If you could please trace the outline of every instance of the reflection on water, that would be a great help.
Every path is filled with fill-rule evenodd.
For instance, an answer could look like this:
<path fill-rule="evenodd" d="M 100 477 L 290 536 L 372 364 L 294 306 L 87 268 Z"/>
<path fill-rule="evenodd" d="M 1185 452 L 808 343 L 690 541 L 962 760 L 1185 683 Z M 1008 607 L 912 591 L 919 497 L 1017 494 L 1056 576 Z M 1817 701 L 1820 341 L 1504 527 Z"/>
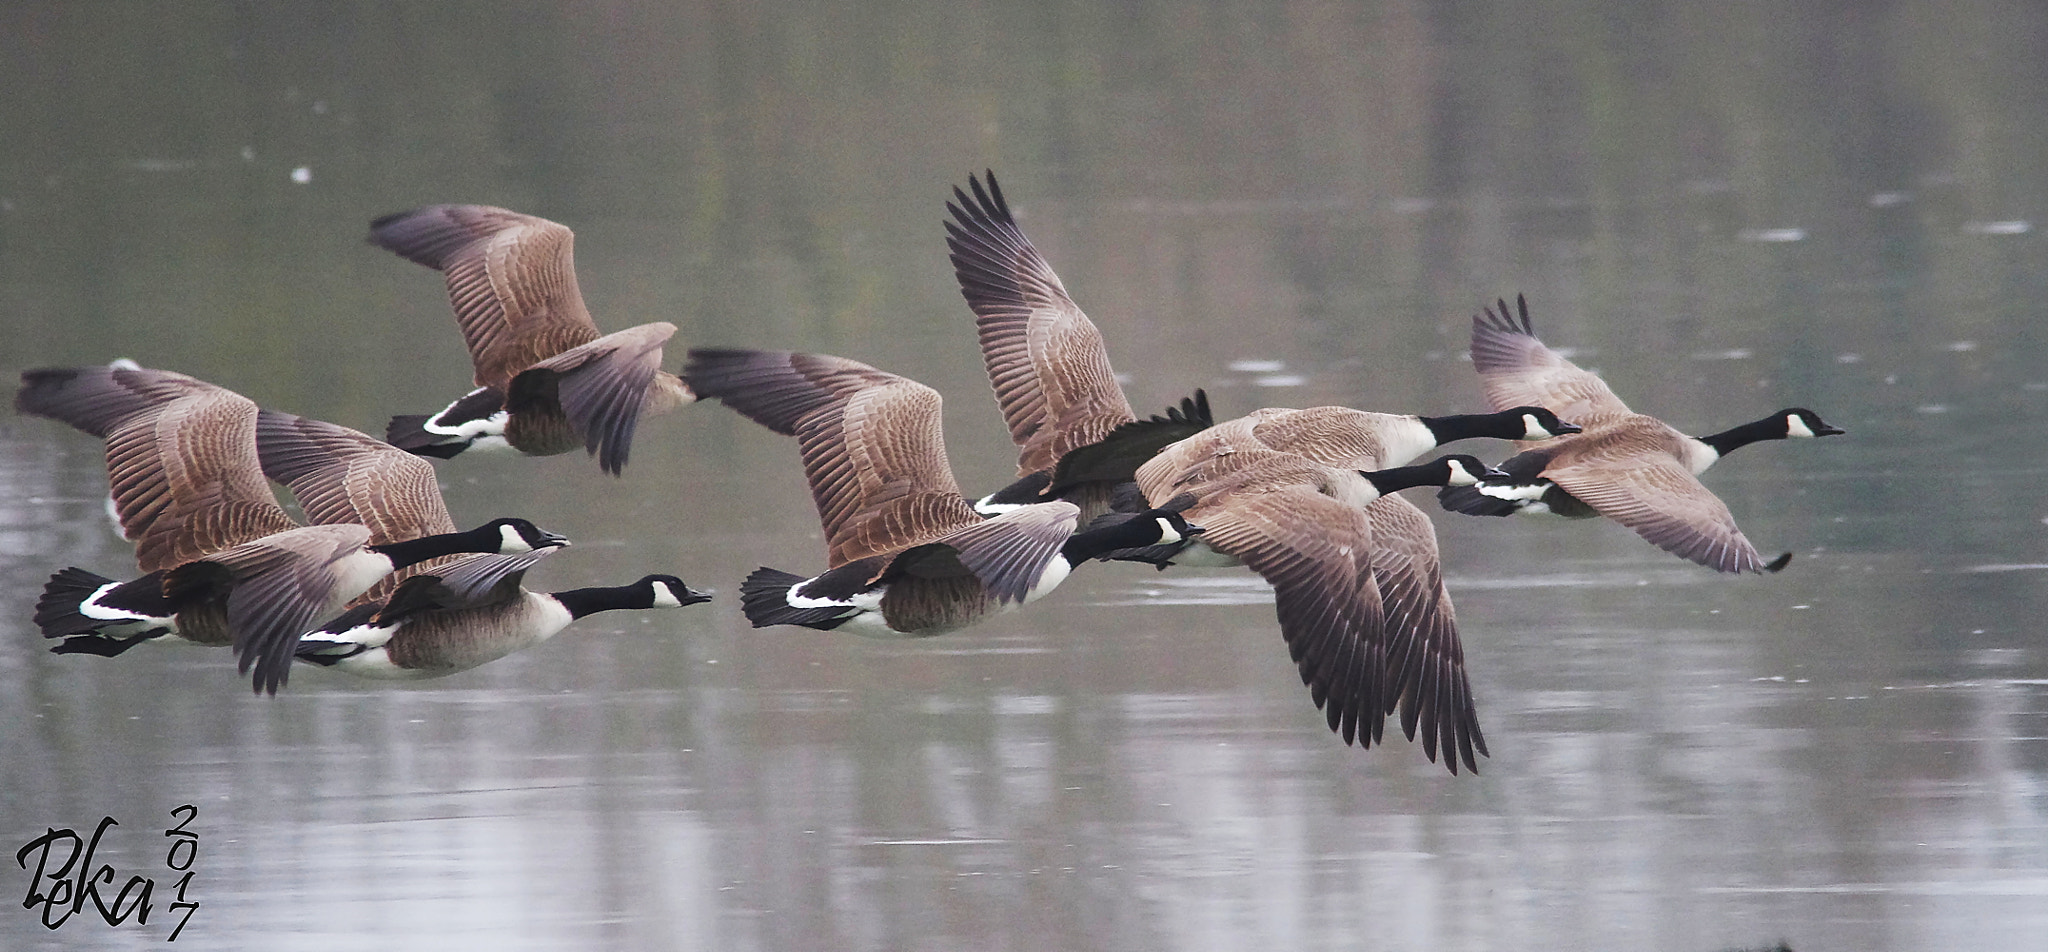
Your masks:
<path fill-rule="evenodd" d="M 468 376 L 437 277 L 361 244 L 370 217 L 427 201 L 495 201 L 573 224 L 584 292 L 605 328 L 672 319 L 683 342 L 837 351 L 921 379 L 946 393 L 952 461 L 969 490 L 1003 484 L 1013 472 L 937 227 L 948 186 L 993 165 L 1029 231 L 1106 334 L 1135 406 L 1156 409 L 1206 386 L 1221 416 L 1275 403 L 1444 412 L 1475 407 L 1465 317 L 1495 297 L 1527 290 L 1544 339 L 1603 372 L 1630 404 L 1702 433 L 1797 403 L 1850 430 L 1840 441 L 1745 449 L 1707 475 L 1762 551 L 1796 553 L 1784 574 L 1731 580 L 1664 556 L 1613 524 L 1437 519 L 1491 760 L 1454 779 L 1401 738 L 1362 753 L 1330 737 L 1279 641 L 1266 588 L 1246 573 L 1095 566 L 1031 610 L 946 638 L 893 644 L 744 625 L 734 595 L 754 565 L 815 566 L 822 554 L 792 445 L 712 406 L 649 422 L 623 481 L 580 458 L 457 458 L 440 468 L 458 522 L 517 510 L 578 540 L 533 579 L 553 589 L 672 571 L 722 598 L 655 618 L 593 616 L 536 649 L 438 683 L 372 684 L 305 669 L 282 698 L 251 697 L 219 652 L 151 646 L 115 660 L 47 655 L 27 620 L 43 578 L 65 564 L 117 574 L 133 561 L 106 521 L 100 448 L 43 420 L 0 422 L 0 833 L 17 846 L 48 828 L 120 820 L 112 861 L 161 873 L 154 836 L 181 802 L 198 806 L 197 915 L 183 938 L 211 948 L 486 948 L 1237 949 L 1252 946 L 1417 949 L 2023 948 L 2048 928 L 2048 664 L 2038 643 L 2048 349 L 2037 332 L 2047 84 L 2027 81 L 2048 24 L 2030 4 L 1546 4 L 1510 16 L 1462 4 L 699 6 L 627 2 L 566 15 L 351 3 L 158 14 L 81 4 L 0 11 L 0 72 L 15 108 L 0 144 L 0 272 L 10 368 L 130 357 L 209 378 L 279 408 L 375 430 L 389 414 L 437 407 Z M 0 908 L 0 947 L 105 948 L 160 941 L 169 928 L 74 919 L 57 932 Z"/>

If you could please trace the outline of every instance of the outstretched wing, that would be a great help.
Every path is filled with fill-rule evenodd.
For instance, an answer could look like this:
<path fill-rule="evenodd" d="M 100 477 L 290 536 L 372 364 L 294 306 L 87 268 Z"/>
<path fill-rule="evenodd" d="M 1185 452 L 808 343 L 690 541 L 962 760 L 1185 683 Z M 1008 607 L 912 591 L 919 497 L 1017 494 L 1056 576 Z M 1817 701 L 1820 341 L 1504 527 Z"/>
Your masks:
<path fill-rule="evenodd" d="M 1583 459 L 1546 469 L 1543 475 L 1603 515 L 1633 529 L 1646 540 L 1675 555 L 1724 572 L 1762 572 L 1766 562 L 1738 528 L 1728 507 L 1677 460 L 1656 453 L 1632 456 L 1625 467 L 1602 465 L 1598 459 Z"/>
<path fill-rule="evenodd" d="M 991 172 L 987 174 L 987 187 L 970 175 L 971 196 L 956 186 L 946 225 L 950 255 L 962 293 L 974 313 L 985 365 L 1013 441 L 1019 448 L 1019 476 L 1050 469 L 1072 450 L 1098 441 L 1136 417 L 1114 376 L 1100 332 L 1067 293 L 1055 272 L 1018 227 Z"/>
<path fill-rule="evenodd" d="M 1490 404 L 1495 411 L 1522 406 L 1546 406 L 1565 421 L 1585 426 L 1599 420 L 1631 412 L 1596 374 L 1581 369 L 1543 344 L 1533 333 L 1524 296 L 1518 295 L 1516 313 L 1511 314 L 1504 300 L 1472 318 L 1471 356 Z"/>
<path fill-rule="evenodd" d="M 371 223 L 370 242 L 445 275 L 450 299 L 474 364 L 476 385 L 507 392 L 514 376 L 536 363 L 598 338 L 598 331 L 581 298 L 573 263 L 573 232 L 562 224 L 501 208 L 477 205 L 434 205 L 382 217 Z"/>
<path fill-rule="evenodd" d="M 1199 503 L 1186 514 L 1190 521 L 1207 527 L 1203 540 L 1213 549 L 1234 556 L 1273 585 L 1281 632 L 1316 705 L 1324 710 L 1329 727 L 1349 743 L 1369 746 L 1381 738 L 1388 704 L 1387 651 L 1381 598 L 1371 563 L 1371 528 L 1364 513 L 1306 485 L 1239 498 L 1224 506 L 1214 499 Z"/>
<path fill-rule="evenodd" d="M 106 440 L 106 456 L 112 497 L 125 537 L 135 542 L 141 568 L 146 572 L 169 568 L 297 525 L 277 504 L 259 468 L 255 436 L 257 405 L 233 391 L 169 371 L 109 366 L 26 371 L 15 403 L 20 412 L 57 419 Z"/>
<path fill-rule="evenodd" d="M 1423 511 L 1402 497 L 1390 494 L 1372 502 L 1365 510 L 1372 527 L 1372 566 L 1383 602 L 1391 684 L 1386 709 L 1391 714 L 1398 701 L 1403 732 L 1412 740 L 1420 728 L 1425 755 L 1434 762 L 1441 745 L 1447 767 L 1456 774 L 1459 762 L 1476 772 L 1475 754 L 1488 753 L 1477 720 L 1452 603 L 1444 583 L 1433 526 Z"/>
<path fill-rule="evenodd" d="M 692 349 L 685 370 L 686 383 L 702 398 L 715 398 L 774 431 L 798 437 L 806 474 L 826 537 L 830 568 L 930 542 L 979 519 L 958 489 L 946 457 L 941 426 L 941 397 L 928 386 L 845 358 L 774 351 Z"/>

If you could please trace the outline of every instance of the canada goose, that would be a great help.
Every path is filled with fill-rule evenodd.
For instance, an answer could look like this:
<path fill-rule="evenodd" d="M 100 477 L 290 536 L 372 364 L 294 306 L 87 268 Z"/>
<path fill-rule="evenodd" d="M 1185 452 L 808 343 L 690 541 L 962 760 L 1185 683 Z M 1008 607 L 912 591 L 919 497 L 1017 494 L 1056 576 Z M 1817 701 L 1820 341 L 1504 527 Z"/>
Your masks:
<path fill-rule="evenodd" d="M 1190 463 L 1176 458 L 1171 447 L 1139 468 L 1136 483 L 1146 498 L 1193 496 L 1185 515 L 1209 531 L 1178 549 L 1161 546 L 1109 555 L 1161 564 L 1246 565 L 1273 585 L 1281 631 L 1317 706 L 1345 742 L 1369 746 L 1381 738 L 1385 714 L 1400 707 L 1404 732 L 1413 739 L 1420 727 L 1426 756 L 1434 762 L 1439 744 L 1453 774 L 1459 762 L 1476 771 L 1475 753 L 1485 755 L 1449 598 L 1443 586 L 1433 532 L 1424 513 L 1392 492 L 1419 485 L 1472 485 L 1493 472 L 1471 456 L 1453 455 L 1418 465 L 1361 472 L 1268 447 L 1247 444 Z"/>
<path fill-rule="evenodd" d="M 1822 437 L 1844 433 L 1810 410 L 1796 407 L 1705 437 L 1691 437 L 1650 416 L 1631 412 L 1597 376 L 1576 366 L 1544 345 L 1533 333 L 1525 298 L 1518 295 L 1516 315 L 1511 315 L 1504 300 L 1473 318 L 1472 356 L 1490 403 L 1543 402 L 1584 424 L 1584 432 L 1527 450 L 1500 465 L 1506 477 L 1439 493 L 1444 509 L 1476 515 L 1551 514 L 1580 519 L 1604 514 L 1674 555 L 1728 573 L 1776 571 L 1790 560 L 1789 552 L 1767 563 L 1737 527 L 1727 506 L 1696 477 L 1732 450 L 1763 440 Z"/>
<path fill-rule="evenodd" d="M 1110 549 L 1167 542 L 1199 532 L 1171 508 L 1152 509 L 1106 530 L 1075 534 L 1078 507 L 1062 500 L 1023 506 L 983 521 L 960 493 L 946 458 L 940 420 L 941 398 L 932 388 L 845 358 L 774 351 L 692 349 L 684 374 L 692 388 L 780 434 L 796 436 L 827 542 L 828 571 L 811 579 L 763 567 L 742 583 L 743 611 L 755 626 L 790 624 L 886 637 L 935 635 L 967 626 L 993 611 L 1012 609 L 1057 587 L 1074 565 Z"/>
<path fill-rule="evenodd" d="M 303 634 L 296 650 L 298 660 L 369 678 L 399 680 L 436 678 L 467 670 L 545 641 L 582 617 L 610 610 L 672 608 L 708 601 L 712 596 L 695 590 L 673 575 L 649 575 L 629 585 L 585 588 L 548 593 L 528 591 L 521 584 L 526 569 L 555 550 L 545 549 L 521 555 L 473 555 L 405 580 L 387 601 L 358 605 L 319 628 Z"/>
<path fill-rule="evenodd" d="M 365 525 L 297 525 L 276 503 L 260 470 L 255 437 L 258 408 L 234 392 L 168 371 L 114 367 L 27 370 L 15 403 L 20 412 L 55 418 L 106 441 L 111 490 L 125 535 L 136 543 L 143 577 L 120 583 L 74 567 L 51 576 L 34 618 L 59 653 L 117 654 L 137 642 L 170 636 L 205 645 L 233 644 L 243 674 L 254 668 L 254 688 L 274 693 L 287 679 L 293 646 L 302 630 L 398 568 L 460 552 L 517 552 L 567 543 L 521 519 L 498 519 L 474 529 L 376 545 Z"/>
<path fill-rule="evenodd" d="M 677 330 L 673 323 L 655 322 L 600 336 L 579 292 L 572 256 L 573 232 L 558 223 L 500 208 L 476 205 L 435 205 L 382 217 L 371 223 L 371 243 L 445 274 L 451 302 L 474 363 L 476 389 L 434 415 L 393 417 L 386 434 L 391 443 L 411 452 L 447 459 L 474 445 L 507 445 L 529 455 L 556 455 L 580 446 L 599 457 L 602 470 L 618 476 L 627 460 L 635 427 L 642 414 L 670 411 L 695 399 L 678 377 L 660 370 L 663 345 Z"/>
<path fill-rule="evenodd" d="M 631 585 L 534 594 L 520 586 L 524 571 L 554 548 L 513 555 L 479 555 L 423 562 L 391 575 L 356 600 L 345 614 L 301 636 L 297 658 L 369 677 L 402 678 L 436 677 L 471 668 L 546 640 L 575 619 L 594 612 L 628 608 L 678 607 L 710 599 L 671 576 L 649 576 Z M 257 447 L 265 474 L 290 488 L 311 522 L 356 523 L 371 528 L 373 542 L 389 542 L 454 530 L 429 463 L 349 427 L 264 409 L 257 420 Z"/>
<path fill-rule="evenodd" d="M 1191 438 L 1214 423 L 1203 391 L 1163 415 L 1137 422 L 1113 374 L 1100 331 L 1071 299 L 1057 275 L 1019 228 L 991 171 L 986 184 L 970 175 L 968 192 L 956 187 L 945 226 L 957 281 L 975 317 L 990 382 L 1020 453 L 1020 480 L 977 503 L 977 510 L 992 514 L 1000 504 L 1057 497 L 1075 499 L 1091 519 L 1145 461 L 1170 444 L 1193 456 L 1210 448 Z M 1366 412 L 1342 407 L 1260 411 L 1242 420 L 1265 445 L 1361 470 L 1400 466 L 1447 442 L 1482 437 L 1530 441 L 1578 431 L 1541 406 L 1518 406 L 1486 414 L 1429 417 Z M 1238 439 L 1210 429 L 1205 438 Z"/>
<path fill-rule="evenodd" d="M 1107 510 L 1111 494 L 1153 451 L 1195 433 L 1212 423 L 1206 393 L 1199 391 L 1162 415 L 1139 421 L 1114 376 L 1100 332 L 1067 293 L 1055 272 L 1017 226 L 991 171 L 987 191 L 970 175 L 971 197 L 956 186 L 945 225 L 950 255 L 962 293 L 974 314 L 985 365 L 1002 414 L 1019 451 L 1018 481 L 976 502 L 976 510 L 991 516 L 1016 505 L 1063 498 L 1080 504 L 1086 521 Z"/>

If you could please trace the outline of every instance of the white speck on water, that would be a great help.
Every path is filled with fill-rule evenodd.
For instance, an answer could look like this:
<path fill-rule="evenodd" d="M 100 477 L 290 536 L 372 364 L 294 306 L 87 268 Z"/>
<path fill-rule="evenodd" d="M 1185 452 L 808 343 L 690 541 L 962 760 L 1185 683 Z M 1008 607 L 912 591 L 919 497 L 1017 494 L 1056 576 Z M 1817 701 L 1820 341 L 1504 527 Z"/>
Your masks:
<path fill-rule="evenodd" d="M 2003 236 L 2025 234 L 2031 230 L 2030 222 L 2023 220 L 2004 220 L 2000 221 L 1976 221 L 1966 222 L 1959 227 L 1964 234 L 1988 236 Z"/>
<path fill-rule="evenodd" d="M 1855 353 L 1844 353 L 1837 355 L 1836 359 L 1837 363 L 1844 364 L 1854 364 L 1862 362 L 1863 358 L 1862 355 Z"/>
<path fill-rule="evenodd" d="M 1746 348 L 1731 348 L 1723 350 L 1697 352 L 1692 355 L 1692 359 L 1699 360 L 1740 360 L 1747 359 L 1753 356 L 1753 351 Z"/>
<path fill-rule="evenodd" d="M 308 184 L 312 179 L 312 174 L 310 168 L 305 166 L 301 166 L 293 169 L 290 175 L 292 181 L 297 184 Z"/>
<path fill-rule="evenodd" d="M 2035 392 L 2048 391 L 2048 382 L 2035 381 L 2022 384 L 2021 389 L 2028 392 Z"/>
<path fill-rule="evenodd" d="M 1979 347 L 1978 342 L 1971 340 L 1956 340 L 1943 345 L 1943 349 L 1952 352 L 1969 352 L 1974 351 Z"/>
<path fill-rule="evenodd" d="M 1265 375 L 1254 379 L 1253 384 L 1260 387 L 1293 387 L 1300 386 L 1305 382 L 1306 378 L 1300 375 L 1288 374 Z"/>
<path fill-rule="evenodd" d="M 1895 385 L 1898 379 L 1896 374 L 1887 374 L 1883 380 L 1884 383 L 1888 385 Z"/>
<path fill-rule="evenodd" d="M 1926 414 L 1940 414 L 1947 413 L 1950 408 L 1944 404 L 1925 404 L 1915 408 L 1917 413 Z"/>
<path fill-rule="evenodd" d="M 1875 208 L 1888 208 L 1904 204 L 1911 200 L 1911 195 L 1905 192 L 1893 191 L 1874 193 L 1868 200 L 1869 206 Z"/>
<path fill-rule="evenodd" d="M 1434 201 L 1427 198 L 1411 197 L 1409 198 L 1398 198 L 1391 201 L 1390 206 L 1393 211 L 1399 214 L 1419 214 L 1431 210 L 1434 206 Z"/>
<path fill-rule="evenodd" d="M 1256 359 L 1241 359 L 1232 361 L 1226 366 L 1230 371 L 1241 373 L 1274 373 L 1285 369 L 1286 365 L 1284 361 L 1278 360 Z"/>
<path fill-rule="evenodd" d="M 1791 606 L 1791 610 L 1806 610 L 1811 608 L 1811 605 L 1807 604 L 1799 604 Z"/>
<path fill-rule="evenodd" d="M 245 163 L 255 161 L 256 153 L 252 146 L 244 146 L 240 151 L 240 156 Z"/>
<path fill-rule="evenodd" d="M 317 100 L 311 104 L 311 111 L 316 115 L 323 115 L 327 113 L 329 109 L 328 104 L 323 100 Z"/>
<path fill-rule="evenodd" d="M 1807 236 L 1805 229 L 1794 227 L 1745 229 L 1737 233 L 1737 240 L 1766 243 L 1787 243 L 1805 240 Z"/>
<path fill-rule="evenodd" d="M 197 168 L 197 163 L 191 160 L 173 159 L 141 159 L 132 163 L 132 167 L 139 171 L 153 173 L 165 173 L 187 171 Z"/>

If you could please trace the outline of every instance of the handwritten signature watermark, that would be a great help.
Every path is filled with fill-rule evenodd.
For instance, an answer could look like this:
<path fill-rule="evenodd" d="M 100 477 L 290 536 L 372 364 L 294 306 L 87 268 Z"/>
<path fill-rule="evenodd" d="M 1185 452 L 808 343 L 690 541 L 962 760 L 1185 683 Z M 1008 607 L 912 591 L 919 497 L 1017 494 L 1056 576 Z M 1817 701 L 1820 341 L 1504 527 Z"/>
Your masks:
<path fill-rule="evenodd" d="M 101 819 L 89 838 L 82 838 L 75 830 L 51 828 L 21 847 L 14 856 L 21 869 L 27 871 L 33 858 L 34 872 L 22 904 L 24 909 L 39 910 L 43 926 L 54 931 L 90 905 L 108 926 L 117 927 L 132 919 L 139 925 L 146 925 L 154 908 L 156 878 L 132 874 L 109 901 L 101 886 L 111 889 L 120 875 L 109 862 L 93 866 L 107 830 L 120 825 L 110 815 Z M 176 890 L 166 908 L 170 914 L 183 913 L 165 941 L 175 941 L 201 903 L 186 898 L 199 848 L 199 833 L 188 828 L 199 814 L 196 806 L 187 803 L 169 811 L 177 823 L 162 833 L 169 841 L 163 864 L 174 874 L 182 874 L 169 888 Z"/>

